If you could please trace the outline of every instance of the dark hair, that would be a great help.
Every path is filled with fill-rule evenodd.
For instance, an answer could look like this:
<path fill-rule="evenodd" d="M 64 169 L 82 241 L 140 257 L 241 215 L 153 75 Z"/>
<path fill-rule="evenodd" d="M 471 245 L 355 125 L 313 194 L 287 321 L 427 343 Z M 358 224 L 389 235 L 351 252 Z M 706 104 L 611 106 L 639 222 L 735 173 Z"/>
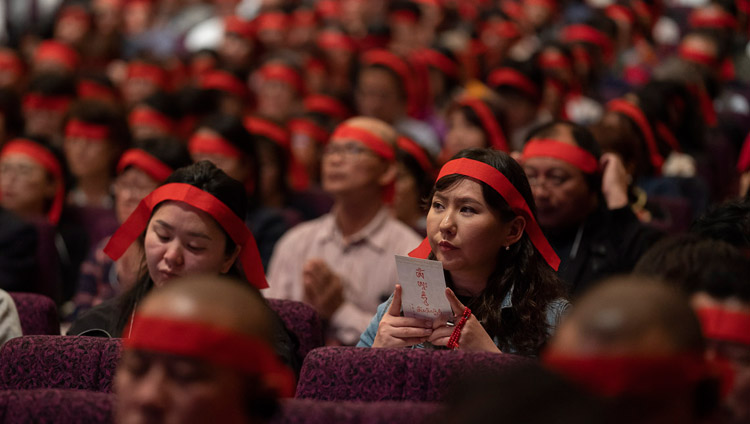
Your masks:
<path fill-rule="evenodd" d="M 511 69 L 520 73 L 531 81 L 537 89 L 538 95 L 533 97 L 528 93 L 515 87 L 507 85 L 495 86 L 490 86 L 498 95 L 505 96 L 521 97 L 535 104 L 539 104 L 542 99 L 542 90 L 544 86 L 544 76 L 541 70 L 538 66 L 535 61 L 531 60 L 519 61 L 507 59 L 502 62 L 500 67 L 490 70 L 490 73 L 496 69 L 505 68 Z"/>
<path fill-rule="evenodd" d="M 23 130 L 23 118 L 21 112 L 21 105 L 19 97 L 17 93 L 10 89 L 0 89 L 0 113 L 3 116 L 6 135 L 6 140 L 9 140 L 19 135 Z"/>
<path fill-rule="evenodd" d="M 577 146 L 592 154 L 598 160 L 601 158 L 602 152 L 600 147 L 593 135 L 587 128 L 573 122 L 567 121 L 554 121 L 549 123 L 539 126 L 531 130 L 524 140 L 524 144 L 530 140 L 536 138 L 546 138 L 554 136 L 560 126 L 566 126 L 570 128 L 571 134 Z M 591 191 L 601 194 L 601 173 L 588 174 L 584 174 L 585 179 Z"/>
<path fill-rule="evenodd" d="M 405 150 L 398 148 L 397 151 L 397 159 L 404 167 L 409 174 L 414 178 L 418 192 L 419 199 L 425 199 L 429 197 L 435 181 L 435 174 L 430 174 L 427 170 L 423 169 L 419 161 L 411 154 Z M 417 145 L 417 146 L 428 159 L 433 168 L 435 166 L 434 161 L 430 154 L 423 148 Z"/>
<path fill-rule="evenodd" d="M 188 151 L 184 144 L 177 139 L 170 137 L 157 137 L 155 138 L 147 138 L 142 140 L 136 141 L 134 147 L 141 149 L 153 156 L 171 168 L 176 169 L 190 165 L 192 162 Z"/>
<path fill-rule="evenodd" d="M 359 81 L 364 71 L 372 69 L 384 71 L 395 85 L 397 89 L 399 97 L 403 102 L 406 102 L 408 98 L 408 91 L 407 87 L 408 81 L 403 81 L 396 71 L 390 67 L 383 64 L 377 63 L 373 64 L 362 66 L 356 76 L 356 85 L 359 86 Z"/>
<path fill-rule="evenodd" d="M 231 178 L 209 161 L 201 161 L 194 164 L 178 169 L 168 177 L 162 185 L 173 183 L 183 183 L 192 185 L 214 196 L 228 207 L 240 218 L 244 221 L 247 207 L 244 194 L 245 190 L 241 183 Z M 151 278 L 145 265 L 145 252 L 142 258 L 138 279 L 133 287 L 124 293 L 118 301 L 120 314 L 117 318 L 117 333 L 121 333 L 127 324 L 130 317 L 138 302 L 146 296 L 155 285 Z M 221 226 L 226 239 L 225 254 L 229 255 L 236 249 L 236 244 Z M 241 269 L 235 264 L 228 274 L 241 279 L 246 279 Z M 138 239 L 138 243 L 143 244 L 146 231 L 144 231 Z M 161 202 L 152 209 L 152 216 L 160 208 Z"/>
<path fill-rule="evenodd" d="M 536 356 L 550 335 L 546 317 L 546 309 L 553 300 L 563 297 L 563 285 L 553 270 L 534 246 L 528 234 L 525 231 L 518 243 L 512 245 L 508 251 L 502 250 L 498 252 L 495 269 L 488 279 L 487 285 L 479 296 L 469 301 L 467 305 L 482 322 L 489 335 L 499 340 L 501 350 L 510 346 L 514 347 L 519 354 Z M 490 149 L 464 149 L 453 158 L 468 158 L 488 164 L 503 173 L 524 198 L 535 218 L 536 216 L 534 201 L 529 183 L 521 166 L 506 153 Z M 487 184 L 481 182 L 484 199 L 491 209 L 499 212 L 502 220 L 509 221 L 516 216 L 504 198 Z M 467 177 L 459 175 L 450 175 L 442 178 L 436 182 L 433 193 L 446 190 Z M 500 306 L 511 290 L 512 309 L 503 311 Z M 452 286 L 450 274 L 446 272 L 447 283 Z M 429 256 L 434 260 L 434 253 Z"/>
<path fill-rule="evenodd" d="M 696 220 L 692 225 L 690 231 L 697 234 L 714 239 L 721 240 L 731 244 L 741 249 L 750 249 L 750 199 L 746 198 L 729 201 L 714 207 Z"/>
<path fill-rule="evenodd" d="M 457 103 L 449 110 L 449 114 L 454 110 L 459 111 L 470 124 L 480 129 L 485 137 L 485 147 L 493 147 L 491 144 L 491 136 L 486 127 L 473 108 L 467 105 L 462 105 Z M 504 111 L 493 102 L 483 99 L 478 99 L 488 107 L 492 114 L 492 117 L 498 124 L 506 139 L 508 136 L 505 129 L 507 128 L 507 120 Z"/>
<path fill-rule="evenodd" d="M 51 72 L 43 72 L 34 76 L 29 85 L 28 92 L 33 93 L 39 93 L 46 96 L 55 96 L 76 97 L 76 86 L 74 78 L 68 75 Z"/>
<path fill-rule="evenodd" d="M 69 115 L 69 119 L 76 119 L 87 123 L 106 126 L 109 130 L 109 134 L 108 139 L 119 153 L 129 147 L 131 140 L 128 124 L 123 114 L 108 103 L 103 102 L 99 100 L 81 100 L 74 104 Z"/>
<path fill-rule="evenodd" d="M 174 95 L 166 93 L 161 91 L 157 91 L 136 104 L 135 107 L 144 105 L 160 113 L 173 120 L 178 120 L 183 116 L 179 107 L 178 108 L 179 103 Z"/>

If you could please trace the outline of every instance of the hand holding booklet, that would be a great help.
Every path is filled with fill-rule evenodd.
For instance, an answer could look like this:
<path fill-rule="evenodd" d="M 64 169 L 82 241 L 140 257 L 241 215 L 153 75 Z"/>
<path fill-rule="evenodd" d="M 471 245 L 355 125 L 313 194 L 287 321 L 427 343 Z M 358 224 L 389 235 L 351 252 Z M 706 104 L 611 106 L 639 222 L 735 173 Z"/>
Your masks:
<path fill-rule="evenodd" d="M 400 284 L 402 288 L 402 309 L 405 317 L 446 321 L 452 320 L 453 313 L 445 294 L 446 284 L 443 269 L 442 262 L 397 255 L 395 257 Z"/>

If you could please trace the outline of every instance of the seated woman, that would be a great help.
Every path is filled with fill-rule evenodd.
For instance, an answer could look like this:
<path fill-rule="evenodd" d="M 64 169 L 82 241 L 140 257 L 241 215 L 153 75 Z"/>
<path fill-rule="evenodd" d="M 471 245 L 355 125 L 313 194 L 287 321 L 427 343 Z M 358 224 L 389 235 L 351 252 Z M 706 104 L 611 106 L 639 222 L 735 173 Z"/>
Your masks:
<path fill-rule="evenodd" d="M 119 259 L 133 242 L 137 241 L 143 251 L 142 266 L 135 285 L 128 291 L 91 309 L 74 322 L 68 334 L 119 337 L 129 337 L 132 314 L 139 302 L 152 290 L 161 288 L 177 277 L 204 274 L 226 274 L 248 282 L 256 290 L 268 287 L 254 238 L 244 223 L 246 204 L 243 184 L 231 178 L 208 161 L 203 161 L 177 170 L 158 188 L 144 198 L 136 209 L 113 236 L 104 251 L 115 260 Z M 295 369 L 294 358 L 295 344 L 278 319 L 275 332 L 277 353 Z"/>
<path fill-rule="evenodd" d="M 505 153 L 488 149 L 466 149 L 443 166 L 434 187 L 427 219 L 427 238 L 409 255 L 442 261 L 447 284 L 446 295 L 455 317 L 462 318 L 463 323 L 455 326 L 438 321 L 432 322 L 401 316 L 401 287 L 397 284 L 392 298 L 380 305 L 370 325 L 362 335 L 358 347 L 445 346 L 475 351 L 504 352 L 535 356 L 555 329 L 569 303 L 561 297 L 564 289 L 555 273 L 559 260 L 543 235 L 536 221 L 531 189 L 521 167 Z"/>

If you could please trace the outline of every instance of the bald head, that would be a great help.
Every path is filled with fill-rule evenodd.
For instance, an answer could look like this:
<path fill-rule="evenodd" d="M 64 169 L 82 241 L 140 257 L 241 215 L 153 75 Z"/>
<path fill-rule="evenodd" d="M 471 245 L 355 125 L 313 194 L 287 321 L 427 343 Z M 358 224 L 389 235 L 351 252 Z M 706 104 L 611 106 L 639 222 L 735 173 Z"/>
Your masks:
<path fill-rule="evenodd" d="M 346 125 L 366 130 L 372 132 L 386 142 L 395 147 L 396 145 L 398 134 L 392 126 L 382 120 L 370 117 L 358 116 L 345 121 L 340 125 Z"/>
<path fill-rule="evenodd" d="M 699 324 L 687 300 L 681 292 L 660 282 L 647 277 L 631 275 L 612 279 L 602 283 L 583 296 L 563 322 L 549 346 L 555 352 L 576 356 L 639 355 L 661 355 L 700 351 L 704 345 Z"/>
<path fill-rule="evenodd" d="M 145 299 L 138 310 L 138 315 L 145 316 L 204 323 L 229 329 L 250 336 L 258 337 L 272 344 L 273 340 L 272 332 L 273 326 L 271 312 L 259 293 L 245 283 L 225 277 L 212 275 L 191 277 L 176 279 L 161 289 L 152 291 Z"/>

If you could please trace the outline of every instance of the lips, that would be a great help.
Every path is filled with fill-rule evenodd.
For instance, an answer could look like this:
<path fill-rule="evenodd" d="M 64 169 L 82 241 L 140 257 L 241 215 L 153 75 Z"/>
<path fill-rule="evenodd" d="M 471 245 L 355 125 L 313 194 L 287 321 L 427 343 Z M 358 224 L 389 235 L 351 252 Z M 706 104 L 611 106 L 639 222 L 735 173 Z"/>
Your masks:
<path fill-rule="evenodd" d="M 451 243 L 447 241 L 443 240 L 438 243 L 438 246 L 440 250 L 444 252 L 456 250 L 458 249 L 456 246 Z"/>

